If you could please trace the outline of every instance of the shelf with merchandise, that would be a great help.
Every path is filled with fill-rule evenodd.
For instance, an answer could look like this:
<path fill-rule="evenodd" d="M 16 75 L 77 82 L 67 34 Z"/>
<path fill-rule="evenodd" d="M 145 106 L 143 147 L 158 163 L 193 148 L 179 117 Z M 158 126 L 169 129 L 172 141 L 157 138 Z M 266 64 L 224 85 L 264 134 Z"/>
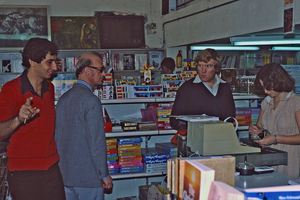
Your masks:
<path fill-rule="evenodd" d="M 157 103 L 172 102 L 176 99 L 175 98 L 171 98 L 153 97 L 150 97 L 146 98 L 133 98 L 115 99 L 109 99 L 101 100 L 102 104 L 122 104 L 127 103 L 125 104 L 136 103 Z"/>
<path fill-rule="evenodd" d="M 165 172 L 161 171 L 163 172 L 148 173 L 144 172 L 140 173 L 135 173 L 121 174 L 117 174 L 111 175 L 111 176 L 113 180 L 124 179 L 141 178 L 147 178 L 151 177 L 162 176 L 166 175 L 166 172 Z"/>
<path fill-rule="evenodd" d="M 172 135 L 176 133 L 177 131 L 173 129 L 166 129 L 164 130 L 158 130 L 140 131 L 130 131 L 122 132 L 124 131 L 118 132 L 106 132 L 106 138 L 123 137 L 140 136 L 147 136 L 164 135 Z"/>
<path fill-rule="evenodd" d="M 101 100 L 102 104 L 112 104 L 137 103 L 159 103 L 170 102 L 174 102 L 175 98 L 173 97 L 169 98 L 159 97 L 150 97 L 148 98 L 133 98 L 115 99 L 107 99 Z M 264 97 L 252 94 L 242 93 L 234 93 L 233 96 L 234 100 L 252 100 L 261 99 Z"/>

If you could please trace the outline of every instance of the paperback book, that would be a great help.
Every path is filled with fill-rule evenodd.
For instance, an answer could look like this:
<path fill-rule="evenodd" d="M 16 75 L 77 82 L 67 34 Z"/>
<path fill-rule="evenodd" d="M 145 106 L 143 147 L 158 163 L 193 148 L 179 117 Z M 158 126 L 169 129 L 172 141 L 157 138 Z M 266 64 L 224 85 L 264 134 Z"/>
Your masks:
<path fill-rule="evenodd" d="M 184 187 L 183 194 L 183 200 L 190 200 L 192 199 L 196 200 L 200 200 L 207 199 L 209 194 L 210 186 L 214 179 L 215 171 L 212 169 L 200 163 L 193 160 L 187 160 L 185 161 L 184 174 L 184 179 L 183 183 Z"/>

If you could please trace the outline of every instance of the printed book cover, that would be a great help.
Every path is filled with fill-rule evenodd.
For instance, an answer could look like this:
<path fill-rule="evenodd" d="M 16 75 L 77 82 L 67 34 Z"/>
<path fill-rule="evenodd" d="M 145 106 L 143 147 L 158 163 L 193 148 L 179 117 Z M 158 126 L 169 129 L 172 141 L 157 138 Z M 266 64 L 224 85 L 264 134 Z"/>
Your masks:
<path fill-rule="evenodd" d="M 214 180 L 215 171 L 212 169 L 193 160 L 187 160 L 185 161 L 184 174 L 184 183 L 183 200 L 200 200 L 207 199 L 212 181 Z"/>
<path fill-rule="evenodd" d="M 219 181 L 213 181 L 211 185 L 210 191 L 209 193 L 208 200 L 244 200 L 244 194 L 238 190 L 231 186 L 223 182 Z"/>
<path fill-rule="evenodd" d="M 123 69 L 126 70 L 135 70 L 135 65 L 134 54 L 124 54 L 123 57 Z"/>

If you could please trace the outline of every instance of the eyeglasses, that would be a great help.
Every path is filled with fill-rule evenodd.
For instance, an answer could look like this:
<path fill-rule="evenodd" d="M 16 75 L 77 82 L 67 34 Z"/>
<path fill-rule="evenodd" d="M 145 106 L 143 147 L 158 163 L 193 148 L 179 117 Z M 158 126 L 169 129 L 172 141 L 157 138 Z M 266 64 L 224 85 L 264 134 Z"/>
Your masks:
<path fill-rule="evenodd" d="M 197 64 L 196 66 L 200 68 L 202 68 L 206 66 L 208 69 L 212 68 L 216 65 L 210 64 Z"/>
<path fill-rule="evenodd" d="M 106 70 L 105 69 L 104 67 L 100 68 L 93 66 L 88 66 L 86 67 L 92 68 L 97 70 L 101 73 L 102 73 Z"/>

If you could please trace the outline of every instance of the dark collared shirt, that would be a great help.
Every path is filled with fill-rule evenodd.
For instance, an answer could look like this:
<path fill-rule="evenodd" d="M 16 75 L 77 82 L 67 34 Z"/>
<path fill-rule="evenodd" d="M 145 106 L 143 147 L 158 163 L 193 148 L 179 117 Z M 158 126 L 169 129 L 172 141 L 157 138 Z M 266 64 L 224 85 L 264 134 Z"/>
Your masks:
<path fill-rule="evenodd" d="M 28 91 L 29 91 L 34 95 L 39 96 L 34 89 L 31 84 L 27 76 L 28 71 L 26 70 L 25 69 L 21 76 L 21 90 L 22 94 L 24 94 Z M 42 82 L 41 97 L 43 97 L 43 94 L 48 91 L 49 91 L 49 84 L 46 80 Z"/>

